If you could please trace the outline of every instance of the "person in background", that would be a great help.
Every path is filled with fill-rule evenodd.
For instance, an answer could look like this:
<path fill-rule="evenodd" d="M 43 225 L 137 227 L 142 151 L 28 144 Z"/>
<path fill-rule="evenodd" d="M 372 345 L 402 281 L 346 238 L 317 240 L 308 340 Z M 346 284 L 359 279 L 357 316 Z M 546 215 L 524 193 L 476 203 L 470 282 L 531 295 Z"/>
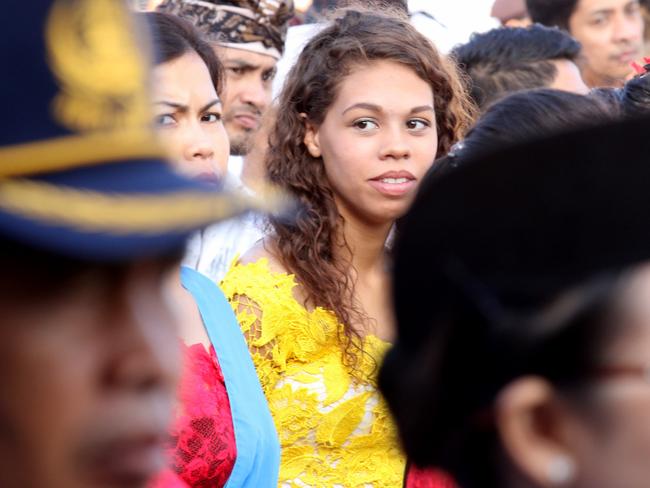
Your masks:
<path fill-rule="evenodd" d="M 568 32 L 582 44 L 581 72 L 586 84 L 591 87 L 620 87 L 633 73 L 631 66 L 632 62 L 643 57 L 644 21 L 639 0 L 525 0 L 532 21 L 549 26 L 556 26 Z"/>
<path fill-rule="evenodd" d="M 462 488 L 498 487 L 645 488 L 650 475 L 648 462 L 650 394 L 647 375 L 650 350 L 650 235 L 645 214 L 638 210 L 650 204 L 646 183 L 649 179 L 647 118 L 565 133 L 486 155 L 442 176 L 428 175 L 412 208 L 402 221 L 401 234 L 396 246 L 394 299 L 399 332 L 395 347 L 388 353 L 380 374 L 380 386 L 396 417 L 406 451 L 418 465 L 443 467 L 452 473 Z"/>
<path fill-rule="evenodd" d="M 223 67 L 209 44 L 205 42 L 189 23 L 170 15 L 147 13 L 142 17 L 150 23 L 153 38 L 156 66 L 152 74 L 152 99 L 155 125 L 177 171 L 190 178 L 203 180 L 217 186 L 226 174 L 229 149 L 229 143 L 223 122 L 223 105 L 220 96 L 223 90 Z"/>
<path fill-rule="evenodd" d="M 534 25 L 524 28 L 499 28 L 480 34 L 474 34 L 468 43 L 456 46 L 450 54 L 467 76 L 468 89 L 475 103 L 482 110 L 498 99 L 517 91 L 536 88 L 554 88 L 579 93 L 587 93 L 588 89 L 582 79 L 576 63 L 580 52 L 580 44 L 566 33 L 556 28 L 550 28 L 540 25 Z"/>
<path fill-rule="evenodd" d="M 525 0 L 496 0 L 493 5 L 491 12 L 491 16 L 497 18 L 503 27 L 526 27 L 530 25 L 531 21 L 526 8 Z"/>
<path fill-rule="evenodd" d="M 16 71 L 3 81 L 0 99 L 8 115 L 0 123 L 0 357 L 0 487 L 82 488 L 117 487 L 143 488 L 164 463 L 164 448 L 180 366 L 177 333 L 179 317 L 167 283 L 178 267 L 187 237 L 198 228 L 242 210 L 242 203 L 203 184 L 182 178 L 170 169 L 151 128 L 150 104 L 147 95 L 148 67 L 146 37 L 123 3 L 111 0 L 4 2 L 0 25 L 0 62 Z"/>
<path fill-rule="evenodd" d="M 648 72 L 650 65 L 646 64 L 644 67 L 638 66 L 639 74 L 625 83 L 624 87 L 620 88 L 604 88 L 594 89 L 590 92 L 590 96 L 603 101 L 609 104 L 616 110 L 620 110 L 623 117 L 631 118 L 642 116 L 650 112 L 650 79 Z"/>
<path fill-rule="evenodd" d="M 472 108 L 453 65 L 439 55 L 435 48 L 411 26 L 406 16 L 388 12 L 353 8 L 342 11 L 326 28 L 309 41 L 289 75 L 279 101 L 277 122 L 273 131 L 267 163 L 270 181 L 294 196 L 299 206 L 294 220 L 271 218 L 270 236 L 235 263 L 221 283 L 246 336 L 265 393 L 275 421 L 282 448 L 280 483 L 284 486 L 354 486 L 393 487 L 403 485 L 405 462 L 391 420 L 375 387 L 377 367 L 393 335 L 392 311 L 386 298 L 389 291 L 387 239 L 396 220 L 406 211 L 425 172 L 464 132 L 472 118 Z"/>
<path fill-rule="evenodd" d="M 628 81 L 622 89 L 617 90 L 623 112 L 628 117 L 636 117 L 645 115 L 650 112 L 650 74 L 649 76 L 650 65 L 646 64 L 641 73 Z"/>
<path fill-rule="evenodd" d="M 175 422 L 171 430 L 171 441 L 168 447 L 171 468 L 162 473 L 153 485 L 157 488 L 171 487 L 228 486 L 235 488 L 269 488 L 277 486 L 280 452 L 277 435 L 246 344 L 233 312 L 224 296 L 215 283 L 191 268 L 183 267 L 175 277 L 179 286 L 173 288 L 183 319 L 180 329 L 184 368 L 178 393 Z M 149 12 L 139 15 L 151 28 L 156 56 L 153 72 L 154 87 L 152 100 L 155 120 L 161 137 L 171 154 L 179 156 L 172 161 L 177 170 L 201 181 L 214 174 L 212 168 L 225 167 L 230 146 L 222 122 L 221 95 L 223 83 L 223 69 L 214 52 L 189 22 L 169 14 Z"/>
<path fill-rule="evenodd" d="M 271 103 L 271 87 L 277 62 L 283 53 L 287 24 L 293 13 L 293 4 L 291 0 L 272 1 L 266 0 L 210 0 L 198 3 L 184 0 L 165 0 L 157 7 L 157 11 L 173 14 L 190 21 L 213 47 L 224 65 L 226 72 L 226 86 L 224 94 L 224 124 L 228 133 L 232 155 L 244 156 L 250 151 L 255 134 L 261 127 L 262 116 Z"/>
<path fill-rule="evenodd" d="M 156 10 L 179 16 L 189 21 L 213 47 L 225 66 L 226 83 L 223 95 L 223 121 L 230 143 L 229 172 L 225 184 L 251 194 L 261 192 L 265 185 L 263 158 L 257 157 L 257 153 L 266 149 L 267 141 L 263 134 L 259 134 L 272 100 L 272 86 L 277 63 L 283 53 L 288 22 L 293 15 L 293 0 L 270 1 L 244 0 L 212 0 L 199 3 L 185 0 L 164 0 Z M 224 276 L 233 259 L 247 250 L 263 237 L 263 220 L 260 216 L 250 213 L 236 220 L 208 228 L 192 239 L 184 264 L 204 274 L 216 282 Z M 253 156 L 249 159 L 248 154 L 253 150 L 254 144 L 258 145 Z"/>

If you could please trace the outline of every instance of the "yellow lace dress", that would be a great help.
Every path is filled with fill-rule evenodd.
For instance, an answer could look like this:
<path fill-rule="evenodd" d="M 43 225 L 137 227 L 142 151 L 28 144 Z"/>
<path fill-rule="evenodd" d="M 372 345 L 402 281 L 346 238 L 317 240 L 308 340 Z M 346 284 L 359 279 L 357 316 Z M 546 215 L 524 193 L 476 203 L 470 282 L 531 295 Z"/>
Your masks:
<path fill-rule="evenodd" d="M 234 309 L 251 348 L 255 365 L 275 422 L 282 448 L 279 486 L 284 487 L 344 487 L 400 488 L 403 483 L 405 460 L 398 443 L 397 434 L 385 404 L 380 398 L 376 385 L 377 368 L 389 344 L 373 336 L 365 337 L 363 347 L 367 354 L 359 354 L 358 371 L 354 376 L 343 363 L 338 337 L 342 327 L 330 311 L 320 308 L 308 311 L 294 297 L 292 290 L 296 285 L 293 275 L 271 272 L 267 259 L 263 258 L 253 264 L 234 264 L 220 285 Z"/>

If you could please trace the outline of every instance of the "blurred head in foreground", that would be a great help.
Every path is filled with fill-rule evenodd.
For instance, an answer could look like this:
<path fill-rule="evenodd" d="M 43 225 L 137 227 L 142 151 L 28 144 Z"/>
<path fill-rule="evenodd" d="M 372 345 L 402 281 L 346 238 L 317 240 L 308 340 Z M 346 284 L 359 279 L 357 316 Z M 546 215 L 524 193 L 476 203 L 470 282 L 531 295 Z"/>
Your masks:
<path fill-rule="evenodd" d="M 650 351 L 650 232 L 642 209 L 650 205 L 647 119 L 584 129 L 500 151 L 424 181 L 412 208 L 404 219 L 394 263 L 394 295 L 399 335 L 382 368 L 379 382 L 396 417 L 407 454 L 420 466 L 438 466 L 451 472 L 462 487 L 645 487 L 650 474 L 647 459 L 650 454 L 650 388 L 648 370 Z"/>
<path fill-rule="evenodd" d="M 482 111 L 491 103 L 513 92 L 537 88 L 553 88 L 578 93 L 587 93 L 588 89 L 582 79 L 576 63 L 580 50 L 580 44 L 568 34 L 558 29 L 545 27 L 541 25 L 533 25 L 526 28 L 497 28 L 485 33 L 474 34 L 468 43 L 455 47 L 451 54 L 467 76 L 468 88 L 475 103 Z"/>
<path fill-rule="evenodd" d="M 542 88 L 514 93 L 491 105 L 481 116 L 462 141 L 456 144 L 447 156 L 437 161 L 432 168 L 432 172 L 442 172 L 452 167 L 459 167 L 469 162 L 476 161 L 480 156 L 489 154 L 505 147 L 580 128 L 602 124 L 623 117 L 623 110 L 619 92 L 608 95 L 607 100 L 600 95 L 582 95 L 558 90 Z"/>
<path fill-rule="evenodd" d="M 176 318 L 165 287 L 167 273 L 176 269 L 188 234 L 211 222 L 240 211 L 244 203 L 175 175 L 166 164 L 151 128 L 151 113 L 146 91 L 147 49 L 135 38 L 136 26 L 122 3 L 114 0 L 39 0 L 2 5 L 0 61 L 21 73 L 4 80 L 0 100 L 11 117 L 0 122 L 0 354 L 0 487 L 142 487 L 163 462 L 162 447 L 173 402 L 178 368 Z"/>

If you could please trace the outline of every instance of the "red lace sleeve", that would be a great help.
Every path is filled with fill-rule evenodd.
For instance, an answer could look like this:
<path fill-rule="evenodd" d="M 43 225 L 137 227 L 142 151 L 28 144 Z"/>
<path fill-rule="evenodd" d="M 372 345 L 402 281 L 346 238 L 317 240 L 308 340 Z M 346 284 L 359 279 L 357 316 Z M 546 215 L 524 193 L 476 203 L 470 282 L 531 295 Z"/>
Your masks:
<path fill-rule="evenodd" d="M 211 346 L 209 354 L 201 343 L 188 347 L 183 345 L 184 359 L 184 369 L 179 389 L 179 411 L 174 425 L 171 431 L 171 438 L 168 453 L 170 457 L 170 471 L 161 474 L 153 484 L 153 488 L 208 487 L 221 487 L 225 485 L 233 468 L 236 456 L 236 447 L 230 406 L 223 376 L 214 350 Z"/>
<path fill-rule="evenodd" d="M 457 486 L 449 475 L 439 470 L 431 469 L 420 469 L 412 465 L 408 469 L 405 488 L 456 488 Z"/>

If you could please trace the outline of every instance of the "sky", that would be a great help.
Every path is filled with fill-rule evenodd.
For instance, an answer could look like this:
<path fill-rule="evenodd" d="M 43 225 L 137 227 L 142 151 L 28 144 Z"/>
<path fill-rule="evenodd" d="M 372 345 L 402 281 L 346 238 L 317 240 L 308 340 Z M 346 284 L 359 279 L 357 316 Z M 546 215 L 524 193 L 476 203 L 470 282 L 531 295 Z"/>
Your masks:
<path fill-rule="evenodd" d="M 436 22 L 423 15 L 414 15 L 413 20 L 414 25 L 424 34 L 431 38 L 439 49 L 444 52 L 448 52 L 455 44 L 466 42 L 474 31 L 482 32 L 498 26 L 498 22 L 489 16 L 494 0 L 409 0 L 409 10 L 413 13 L 424 11 L 435 17 L 440 22 Z"/>

